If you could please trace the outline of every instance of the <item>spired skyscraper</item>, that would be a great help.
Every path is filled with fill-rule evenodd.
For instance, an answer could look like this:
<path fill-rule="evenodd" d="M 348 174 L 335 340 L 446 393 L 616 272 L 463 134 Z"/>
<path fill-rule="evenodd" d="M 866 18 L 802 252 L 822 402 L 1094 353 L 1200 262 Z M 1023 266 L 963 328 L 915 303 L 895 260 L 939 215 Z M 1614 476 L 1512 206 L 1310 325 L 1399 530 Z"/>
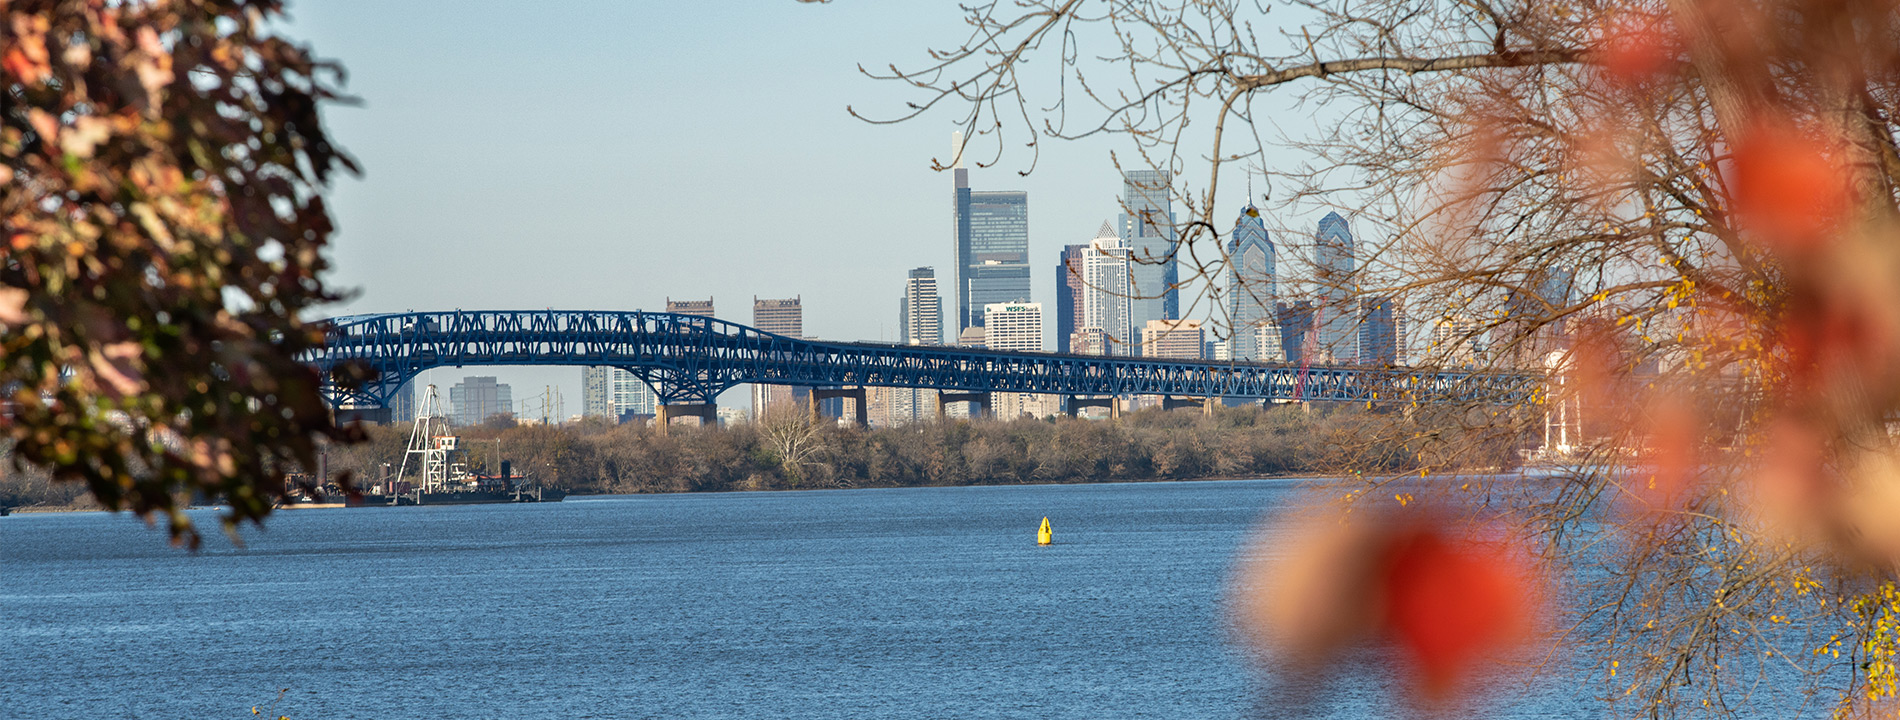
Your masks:
<path fill-rule="evenodd" d="M 1316 292 L 1315 323 L 1317 341 L 1311 361 L 1319 363 L 1353 363 L 1359 360 L 1359 337 L 1357 317 L 1360 313 L 1356 272 L 1354 239 L 1344 218 L 1336 212 L 1330 212 L 1319 221 L 1314 255 Z"/>
<path fill-rule="evenodd" d="M 1120 236 L 1124 245 L 1133 255 L 1129 268 L 1131 293 L 1130 328 L 1141 329 L 1151 320 L 1179 318 L 1178 265 L 1172 255 L 1176 239 L 1174 214 L 1171 209 L 1171 175 L 1168 171 L 1132 170 L 1123 172 L 1124 186 L 1121 202 L 1126 212 L 1119 216 Z"/>
<path fill-rule="evenodd" d="M 956 294 L 957 330 L 984 325 L 984 306 L 994 303 L 1027 302 L 1031 299 L 1031 273 L 1028 254 L 1027 193 L 1020 191 L 972 191 L 961 158 L 962 134 L 953 133 L 955 224 L 955 239 L 957 263 Z"/>
<path fill-rule="evenodd" d="M 1285 360 L 1277 317 L 1277 290 L 1275 272 L 1275 251 L 1258 209 L 1249 204 L 1237 219 L 1227 251 L 1231 267 L 1227 283 L 1228 313 L 1232 325 L 1228 356 L 1234 360 L 1276 362 Z"/>

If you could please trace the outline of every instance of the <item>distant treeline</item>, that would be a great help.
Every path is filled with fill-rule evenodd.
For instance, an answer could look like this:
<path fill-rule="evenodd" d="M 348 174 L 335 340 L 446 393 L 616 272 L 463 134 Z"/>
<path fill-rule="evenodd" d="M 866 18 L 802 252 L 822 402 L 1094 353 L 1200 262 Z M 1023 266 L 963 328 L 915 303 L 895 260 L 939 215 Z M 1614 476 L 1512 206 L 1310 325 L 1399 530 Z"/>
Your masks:
<path fill-rule="evenodd" d="M 1194 410 L 1144 410 L 1110 421 L 1067 418 L 925 422 L 893 428 L 866 429 L 810 419 L 796 412 L 721 428 L 701 428 L 678 422 L 665 434 L 653 427 L 591 420 L 557 427 L 492 424 L 459 430 L 475 472 L 496 472 L 500 460 L 510 460 L 514 471 L 578 493 L 621 493 L 1153 480 L 1401 470 L 1426 464 L 1475 466 L 1508 463 L 1511 443 L 1492 443 L 1490 449 L 1453 458 L 1421 458 L 1406 439 L 1447 433 L 1422 429 L 1417 421 L 1394 412 L 1284 405 L 1217 407 L 1211 415 Z M 375 478 L 401 461 L 409 428 L 399 424 L 372 428 L 370 443 L 329 451 L 330 471 L 350 470 L 359 478 Z"/>
<path fill-rule="evenodd" d="M 1214 412 L 1148 409 L 1110 421 L 1067 418 L 923 422 L 894 428 L 863 429 L 792 412 L 716 429 L 676 423 L 668 433 L 640 424 L 615 425 L 595 419 L 559 426 L 516 425 L 502 419 L 458 430 L 471 471 L 495 474 L 506 459 L 515 473 L 580 494 L 1124 481 L 1408 471 L 1420 467 L 1455 468 L 1508 466 L 1527 439 L 1475 409 L 1427 420 L 1397 410 L 1342 406 L 1216 407 Z M 328 448 L 324 462 L 331 477 L 345 471 L 359 479 L 376 479 L 400 466 L 411 429 L 408 423 L 368 427 L 368 443 Z M 0 465 L 0 505 L 86 507 L 89 499 L 80 485 L 50 482 L 46 472 L 17 469 Z"/>

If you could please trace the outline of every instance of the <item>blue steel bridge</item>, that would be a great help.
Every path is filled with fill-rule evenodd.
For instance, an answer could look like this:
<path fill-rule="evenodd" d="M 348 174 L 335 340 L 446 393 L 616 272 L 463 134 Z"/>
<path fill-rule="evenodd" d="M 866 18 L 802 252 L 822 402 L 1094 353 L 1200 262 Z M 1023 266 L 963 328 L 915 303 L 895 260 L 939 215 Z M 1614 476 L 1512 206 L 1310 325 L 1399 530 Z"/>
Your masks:
<path fill-rule="evenodd" d="M 1342 367 L 996 351 L 949 347 L 815 341 L 772 334 L 716 318 L 643 311 L 463 311 L 348 315 L 329 320 L 327 346 L 306 358 L 323 376 L 325 397 L 335 409 L 385 409 L 395 391 L 424 371 L 441 366 L 523 365 L 604 366 L 626 369 L 650 384 L 662 405 L 661 418 L 685 413 L 710 417 L 716 395 L 737 385 L 751 383 L 804 386 L 821 389 L 876 386 L 939 390 L 943 400 L 980 400 L 993 391 L 1066 395 L 1074 406 L 1113 396 L 1142 395 L 1200 399 L 1225 398 L 1376 403 L 1467 403 L 1515 405 L 1539 401 L 1545 379 L 1541 374 L 1358 366 Z M 368 369 L 367 381 L 352 388 L 335 381 L 334 372 L 347 362 Z"/>

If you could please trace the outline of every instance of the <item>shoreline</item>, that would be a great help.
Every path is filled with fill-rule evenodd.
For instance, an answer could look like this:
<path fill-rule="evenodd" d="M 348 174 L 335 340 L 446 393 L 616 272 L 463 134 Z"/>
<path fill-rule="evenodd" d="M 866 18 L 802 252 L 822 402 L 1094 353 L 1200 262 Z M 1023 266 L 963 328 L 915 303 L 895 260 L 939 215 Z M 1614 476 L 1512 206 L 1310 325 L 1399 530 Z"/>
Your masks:
<path fill-rule="evenodd" d="M 1296 479 L 1318 481 L 1338 480 L 1347 476 L 1295 473 L 1259 474 L 1210 476 L 1178 478 L 1119 478 L 1099 480 L 1055 480 L 1036 482 L 981 482 L 923 485 L 871 485 L 783 488 L 744 488 L 658 492 L 641 491 L 596 493 L 572 492 L 567 497 L 581 498 L 641 495 L 755 493 L 926 488 L 1073 485 L 1086 485 L 1128 483 L 1211 482 L 1254 480 Z M 17 506 L 9 509 L 9 513 L 34 514 L 97 512 L 121 512 L 86 504 Z M 276 506 L 272 510 L 333 509 L 347 508 L 343 502 L 323 502 L 319 503 L 296 503 Z M 1460 473 L 1443 473 L 1448 475 L 1475 474 L 1500 474 L 1497 468 L 1480 468 Z M 203 509 L 219 506 L 192 506 L 186 509 Z M 1510 471 L 1522 474 L 1525 466 Z"/>

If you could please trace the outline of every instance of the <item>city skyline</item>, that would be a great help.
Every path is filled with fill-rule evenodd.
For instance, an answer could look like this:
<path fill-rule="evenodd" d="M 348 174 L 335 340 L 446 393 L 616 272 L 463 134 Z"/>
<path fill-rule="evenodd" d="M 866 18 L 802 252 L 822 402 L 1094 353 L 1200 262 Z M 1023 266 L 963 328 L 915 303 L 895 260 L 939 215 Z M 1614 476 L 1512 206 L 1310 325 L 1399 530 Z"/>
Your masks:
<path fill-rule="evenodd" d="M 332 250 L 331 283 L 352 293 L 324 315 L 415 310 L 537 308 L 660 310 L 666 297 L 805 297 L 807 334 L 826 339 L 894 341 L 898 330 L 887 299 L 908 267 L 935 266 L 947 298 L 955 262 L 943 192 L 952 175 L 930 165 L 951 162 L 943 138 L 951 119 L 890 127 L 869 125 L 845 112 L 846 105 L 875 116 L 903 107 L 904 93 L 861 77 L 856 68 L 914 56 L 961 20 L 956 8 L 906 5 L 850 7 L 779 4 L 694 10 L 667 6 L 584 5 L 549 15 L 512 13 L 500 5 L 422 1 L 391 7 L 339 0 L 295 5 L 289 30 L 350 70 L 346 90 L 363 104 L 325 108 L 333 138 L 365 168 L 362 177 L 341 177 L 327 199 L 339 225 Z M 1027 150 L 992 158 L 995 146 L 974 144 L 967 166 L 974 188 L 1023 190 L 1035 200 L 1028 227 L 1033 291 L 1045 293 L 1055 280 L 1046 258 L 1121 212 L 1123 186 L 1112 140 L 1044 144 L 1032 174 Z M 493 371 L 519 388 L 554 386 L 579 407 L 580 369 L 503 367 Z M 747 216 L 767 219 L 772 231 L 748 234 L 704 221 L 727 213 L 736 194 L 747 196 Z M 767 81 L 768 91 L 743 98 L 722 88 L 742 70 Z M 823 282 L 840 253 L 849 253 L 852 282 Z M 1223 182 L 1220 205 L 1245 205 L 1245 185 Z M 574 98 L 601 98 L 601 106 L 582 113 L 556 113 Z M 887 31 L 868 42 L 848 29 L 862 22 Z M 450 374 L 435 371 L 417 382 L 450 385 Z M 545 137 L 545 142 L 495 143 L 495 137 Z M 1310 227 L 1315 211 L 1279 218 Z M 741 391 L 721 403 L 743 407 L 748 393 Z M 955 343 L 957 328 L 946 318 L 946 342 Z M 824 222 L 800 222 L 825 207 Z M 1310 114 L 1288 114 L 1287 122 L 1307 123 Z M 1050 314 L 1054 299 L 1036 295 Z M 648 112 L 654 102 L 676 112 Z M 1190 167 L 1181 178 L 1203 182 Z M 721 37 L 716 47 L 694 37 Z"/>

